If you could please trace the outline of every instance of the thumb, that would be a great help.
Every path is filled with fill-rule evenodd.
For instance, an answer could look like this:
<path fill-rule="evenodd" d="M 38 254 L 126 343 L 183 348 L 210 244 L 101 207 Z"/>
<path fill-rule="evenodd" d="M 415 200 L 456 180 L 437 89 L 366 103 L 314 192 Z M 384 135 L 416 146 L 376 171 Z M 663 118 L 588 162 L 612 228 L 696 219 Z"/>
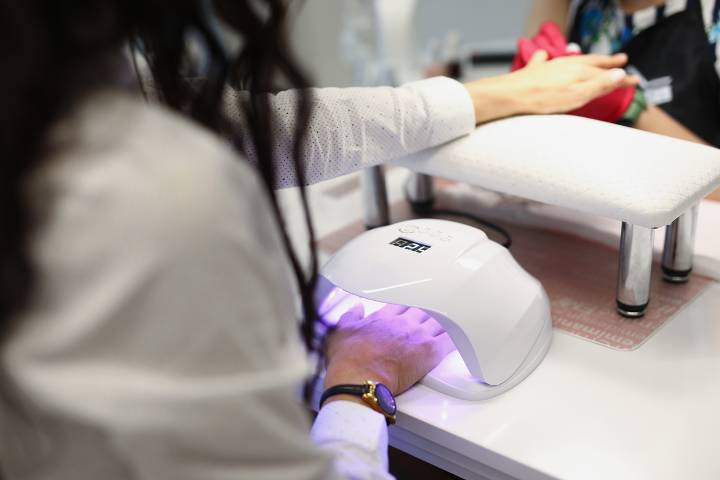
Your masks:
<path fill-rule="evenodd" d="M 340 317 L 338 324 L 349 323 L 353 323 L 362 320 L 364 317 L 364 307 L 362 303 L 357 303 Z"/>
<path fill-rule="evenodd" d="M 526 65 L 529 67 L 543 63 L 547 61 L 549 57 L 548 53 L 544 50 L 537 50 L 532 56 Z"/>
<path fill-rule="evenodd" d="M 526 38 L 522 37 L 518 41 L 517 48 L 519 57 L 522 58 L 523 62 L 527 65 L 531 58 L 538 50 L 537 46 L 530 40 Z"/>
<path fill-rule="evenodd" d="M 533 40 L 535 44 L 538 49 L 538 50 L 542 50 L 548 53 L 549 57 L 553 57 L 552 56 L 554 50 L 552 46 L 545 37 L 541 36 L 540 36 Z"/>
<path fill-rule="evenodd" d="M 433 339 L 433 353 L 438 363 L 443 359 L 451 352 L 456 350 L 456 346 L 450 337 L 448 333 L 444 333 L 437 336 Z"/>

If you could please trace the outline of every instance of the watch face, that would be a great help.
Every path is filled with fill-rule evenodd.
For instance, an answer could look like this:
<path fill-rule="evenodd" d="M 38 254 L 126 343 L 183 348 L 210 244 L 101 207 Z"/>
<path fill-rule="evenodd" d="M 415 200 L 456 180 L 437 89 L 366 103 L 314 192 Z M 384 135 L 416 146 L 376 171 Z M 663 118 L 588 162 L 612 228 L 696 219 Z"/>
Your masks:
<path fill-rule="evenodd" d="M 377 384 L 375 388 L 375 395 L 378 402 L 378 406 L 386 413 L 390 415 L 395 415 L 397 409 L 395 400 L 391 392 L 385 385 L 381 384 Z"/>

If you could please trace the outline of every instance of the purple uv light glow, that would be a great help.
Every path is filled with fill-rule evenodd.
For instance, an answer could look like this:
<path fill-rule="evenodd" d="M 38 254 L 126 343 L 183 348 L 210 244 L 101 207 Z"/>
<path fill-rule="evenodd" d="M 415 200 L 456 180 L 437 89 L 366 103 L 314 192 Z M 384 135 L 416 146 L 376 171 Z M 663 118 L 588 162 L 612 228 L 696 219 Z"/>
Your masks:
<path fill-rule="evenodd" d="M 369 315 L 379 310 L 388 304 L 371 300 L 354 295 L 336 286 L 319 306 L 318 313 L 327 325 L 335 325 L 343 314 L 359 303 L 363 305 L 365 316 Z"/>

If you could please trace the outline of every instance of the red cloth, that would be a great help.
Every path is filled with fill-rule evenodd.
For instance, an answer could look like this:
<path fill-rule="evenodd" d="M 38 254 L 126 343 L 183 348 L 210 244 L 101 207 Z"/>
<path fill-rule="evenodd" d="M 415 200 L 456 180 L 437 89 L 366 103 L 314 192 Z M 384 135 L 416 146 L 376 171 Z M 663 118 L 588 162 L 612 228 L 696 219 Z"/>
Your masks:
<path fill-rule="evenodd" d="M 512 72 L 525 67 L 535 53 L 539 50 L 543 50 L 547 52 L 550 59 L 566 56 L 581 55 L 574 51 L 568 51 L 568 44 L 562 31 L 558 25 L 553 22 L 544 22 L 537 35 L 532 40 L 523 37 L 518 40 L 518 50 L 511 67 Z M 596 99 L 576 110 L 568 113 L 575 115 L 610 122 L 617 122 L 624 114 L 632 103 L 636 91 L 635 87 L 623 87 Z"/>

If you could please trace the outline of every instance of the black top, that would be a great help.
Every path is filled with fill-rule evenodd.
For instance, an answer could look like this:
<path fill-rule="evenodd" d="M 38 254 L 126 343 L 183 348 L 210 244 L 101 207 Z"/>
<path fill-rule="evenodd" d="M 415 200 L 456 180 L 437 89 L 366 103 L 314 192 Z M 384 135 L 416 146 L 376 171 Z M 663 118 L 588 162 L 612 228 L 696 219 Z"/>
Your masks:
<path fill-rule="evenodd" d="M 637 15 L 618 16 L 618 5 L 612 0 L 581 0 L 578 4 L 571 30 L 570 41 L 577 43 L 585 52 L 589 52 L 601 43 L 610 48 L 610 53 L 621 50 L 629 55 L 629 66 L 642 76 L 648 99 L 708 143 L 720 148 L 720 82 L 715 64 L 718 35 L 720 31 L 720 0 L 714 2 L 711 27 L 707 28 L 703 16 L 701 0 L 688 0 L 684 10 L 668 15 L 664 4 L 656 8 L 653 21 L 641 28 L 637 27 Z"/>

